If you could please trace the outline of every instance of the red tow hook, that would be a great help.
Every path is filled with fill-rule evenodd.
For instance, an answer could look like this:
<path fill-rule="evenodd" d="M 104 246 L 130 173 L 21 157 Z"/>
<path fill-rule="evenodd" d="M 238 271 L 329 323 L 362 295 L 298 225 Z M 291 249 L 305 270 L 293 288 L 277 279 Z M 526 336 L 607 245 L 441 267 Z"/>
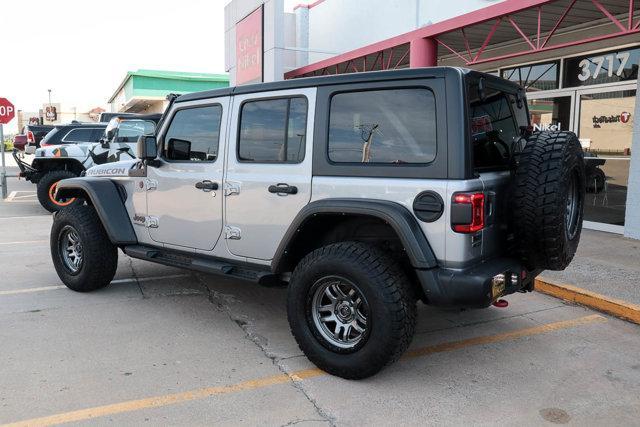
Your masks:
<path fill-rule="evenodd" d="M 508 307 L 509 304 L 507 300 L 501 299 L 497 299 L 493 304 L 493 306 L 500 308 L 504 308 Z"/>

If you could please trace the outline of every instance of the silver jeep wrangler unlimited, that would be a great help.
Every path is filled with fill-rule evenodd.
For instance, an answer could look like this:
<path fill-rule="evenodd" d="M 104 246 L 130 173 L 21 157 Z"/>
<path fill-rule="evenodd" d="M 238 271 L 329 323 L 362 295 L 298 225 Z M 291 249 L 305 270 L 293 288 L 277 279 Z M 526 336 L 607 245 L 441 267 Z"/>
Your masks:
<path fill-rule="evenodd" d="M 581 233 L 585 193 L 584 156 L 578 139 L 570 132 L 531 133 L 526 98 L 520 87 L 494 76 L 464 69 L 437 67 L 310 78 L 222 89 L 179 96 L 168 108 L 157 135 L 139 138 L 138 159 L 95 166 L 84 177 L 62 180 L 57 187 L 57 198 L 81 197 L 86 203 L 61 210 L 55 217 L 51 233 L 51 256 L 60 279 L 74 291 L 91 291 L 109 285 L 116 271 L 118 248 L 132 258 L 265 283 L 288 284 L 288 318 L 293 335 L 308 358 L 324 371 L 346 378 L 367 378 L 399 358 L 410 344 L 416 323 L 416 302 L 457 307 L 487 307 L 504 295 L 532 290 L 534 278 L 543 269 L 564 269 L 574 256 Z"/>

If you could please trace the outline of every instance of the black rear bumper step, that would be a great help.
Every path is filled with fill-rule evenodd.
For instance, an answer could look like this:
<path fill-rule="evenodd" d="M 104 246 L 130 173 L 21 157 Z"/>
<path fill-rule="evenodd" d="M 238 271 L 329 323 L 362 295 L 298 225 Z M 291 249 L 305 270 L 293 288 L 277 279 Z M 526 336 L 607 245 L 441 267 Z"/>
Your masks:
<path fill-rule="evenodd" d="M 192 254 L 166 249 L 155 248 L 142 245 L 130 245 L 123 247 L 124 253 L 133 258 L 145 260 L 171 266 L 199 271 L 207 273 L 234 277 L 267 286 L 271 286 L 281 283 L 281 278 L 277 275 L 273 274 L 267 265 L 262 269 L 258 266 L 250 266 L 239 263 L 235 264 L 225 260 Z"/>

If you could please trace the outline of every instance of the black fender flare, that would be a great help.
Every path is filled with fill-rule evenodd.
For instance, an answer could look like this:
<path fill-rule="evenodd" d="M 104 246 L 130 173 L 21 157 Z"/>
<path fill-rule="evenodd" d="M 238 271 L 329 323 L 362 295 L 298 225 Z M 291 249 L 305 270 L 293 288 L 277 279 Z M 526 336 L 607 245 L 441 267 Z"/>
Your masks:
<path fill-rule="evenodd" d="M 80 197 L 89 198 L 97 213 L 112 243 L 119 246 L 134 244 L 138 243 L 136 235 L 126 210 L 121 192 L 113 181 L 109 179 L 101 178 L 80 177 L 66 179 L 59 181 L 56 191 L 56 197 Z"/>
<path fill-rule="evenodd" d="M 289 248 L 299 232 L 308 220 L 318 215 L 334 214 L 351 214 L 369 216 L 378 218 L 390 225 L 397 234 L 406 251 L 412 266 L 419 269 L 430 269 L 438 266 L 436 257 L 416 218 L 406 207 L 396 202 L 380 200 L 353 198 L 332 198 L 315 201 L 308 204 L 299 212 L 288 229 L 278 247 L 272 261 L 272 272 L 280 273 Z"/>

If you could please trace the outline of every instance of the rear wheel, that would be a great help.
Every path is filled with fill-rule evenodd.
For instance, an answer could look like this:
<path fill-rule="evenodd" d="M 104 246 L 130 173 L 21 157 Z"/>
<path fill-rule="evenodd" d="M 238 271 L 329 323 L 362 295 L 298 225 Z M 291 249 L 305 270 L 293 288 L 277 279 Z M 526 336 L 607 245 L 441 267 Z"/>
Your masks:
<path fill-rule="evenodd" d="M 522 257 L 529 267 L 542 269 L 559 270 L 566 268 L 573 258 L 577 249 L 582 228 L 585 194 L 585 168 L 582 149 L 579 140 L 573 132 L 540 132 L 531 136 L 521 154 L 515 180 L 513 220 L 515 233 Z"/>
<path fill-rule="evenodd" d="M 409 345 L 414 333 L 416 321 L 416 299 L 406 275 L 386 253 L 373 246 L 357 242 L 342 242 L 319 248 L 303 258 L 295 269 L 289 285 L 287 305 L 289 322 L 293 334 L 300 348 L 311 361 L 326 372 L 348 379 L 361 379 L 373 375 L 399 358 Z"/>
<path fill-rule="evenodd" d="M 78 204 L 81 202 L 76 198 L 71 198 L 56 200 L 55 195 L 57 184 L 60 180 L 64 179 L 77 177 L 76 173 L 66 170 L 55 170 L 47 173 L 38 181 L 37 188 L 37 196 L 41 205 L 50 212 L 54 212 L 60 210 L 61 208 L 68 207 L 74 204 Z"/>
<path fill-rule="evenodd" d="M 87 292 L 102 288 L 108 285 L 115 275 L 118 257 L 117 247 L 112 244 L 108 237 L 94 208 L 86 205 L 82 206 L 78 205 L 63 209 L 55 215 L 50 237 L 50 246 L 53 264 L 62 282 L 70 289 L 80 292 Z"/>

